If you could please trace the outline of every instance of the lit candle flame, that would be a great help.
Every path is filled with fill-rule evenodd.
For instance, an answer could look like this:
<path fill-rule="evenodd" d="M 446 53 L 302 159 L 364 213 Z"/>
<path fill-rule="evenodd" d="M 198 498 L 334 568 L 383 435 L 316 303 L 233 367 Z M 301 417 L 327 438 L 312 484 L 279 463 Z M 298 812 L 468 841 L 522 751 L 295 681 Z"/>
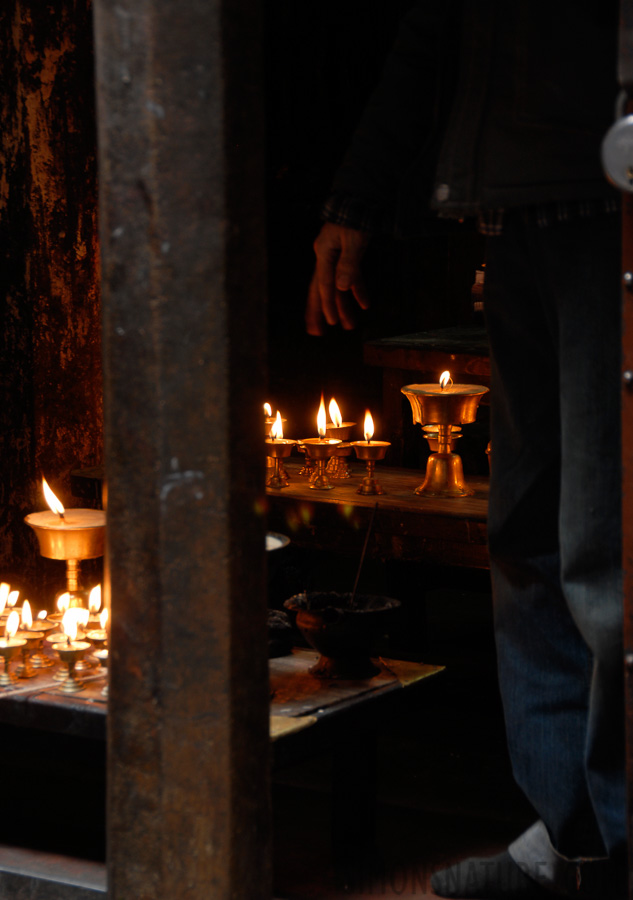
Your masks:
<path fill-rule="evenodd" d="M 102 630 L 106 630 L 106 628 L 109 616 L 109 612 L 107 608 L 104 608 L 99 616 L 100 626 Z"/>
<path fill-rule="evenodd" d="M 56 602 L 57 609 L 59 613 L 64 613 L 68 610 L 70 603 L 70 596 L 69 592 L 65 592 L 60 594 Z"/>
<path fill-rule="evenodd" d="M 78 624 L 74 609 L 67 609 L 62 619 L 62 627 L 64 632 L 67 637 L 69 642 L 75 640 L 77 636 Z"/>
<path fill-rule="evenodd" d="M 33 619 L 29 601 L 25 600 L 23 604 L 22 609 L 21 624 L 26 630 L 30 629 L 33 623 Z"/>
<path fill-rule="evenodd" d="M 340 428 L 342 425 L 342 418 L 339 407 L 334 398 L 332 398 L 329 405 L 329 412 L 331 420 L 335 427 Z"/>
<path fill-rule="evenodd" d="M 367 409 L 364 422 L 364 436 L 366 441 L 369 443 L 374 433 L 374 425 L 373 420 L 371 414 Z"/>
<path fill-rule="evenodd" d="M 439 379 L 439 383 L 442 389 L 442 390 L 448 385 L 451 380 L 450 372 L 446 369 L 441 375 Z"/>
<path fill-rule="evenodd" d="M 0 614 L 3 612 L 6 605 L 8 596 L 10 591 L 10 585 L 4 582 L 0 584 Z"/>
<path fill-rule="evenodd" d="M 42 621 L 46 620 L 47 616 L 47 611 L 44 609 L 38 613 L 37 618 L 37 619 Z"/>
<path fill-rule="evenodd" d="M 88 606 L 91 614 L 96 615 L 101 607 L 101 585 L 99 584 L 92 588 L 89 595 Z"/>
<path fill-rule="evenodd" d="M 14 610 L 9 616 L 6 623 L 5 628 L 5 637 L 7 640 L 13 637 L 17 632 L 19 627 L 20 617 L 17 611 Z"/>
<path fill-rule="evenodd" d="M 271 417 L 272 415 L 272 408 L 270 404 L 266 402 L 263 405 L 264 410 L 266 417 Z"/>
<path fill-rule="evenodd" d="M 270 431 L 270 437 L 274 440 L 279 440 L 283 439 L 283 430 L 281 414 L 277 411 L 275 422 L 273 424 Z"/>
<path fill-rule="evenodd" d="M 18 598 L 19 594 L 19 590 L 13 590 L 8 594 L 7 603 L 7 607 L 12 610 L 16 605 Z"/>
<path fill-rule="evenodd" d="M 317 416 L 317 424 L 318 434 L 321 439 L 326 438 L 326 417 L 324 399 L 322 394 L 319 408 Z"/>
<path fill-rule="evenodd" d="M 65 511 L 64 507 L 50 488 L 44 477 L 42 483 L 43 490 L 46 501 L 51 510 L 62 518 L 64 518 Z"/>

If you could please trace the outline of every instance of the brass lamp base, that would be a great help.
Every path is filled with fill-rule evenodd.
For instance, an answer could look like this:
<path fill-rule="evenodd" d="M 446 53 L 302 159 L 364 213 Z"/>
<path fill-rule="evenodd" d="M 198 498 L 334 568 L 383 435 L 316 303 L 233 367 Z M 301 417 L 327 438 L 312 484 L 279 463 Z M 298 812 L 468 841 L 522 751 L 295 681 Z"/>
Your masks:
<path fill-rule="evenodd" d="M 428 457 L 425 479 L 423 483 L 415 489 L 415 494 L 423 496 L 436 497 L 446 497 L 450 498 L 470 496 L 474 494 L 474 489 L 469 488 L 465 481 L 461 457 L 457 454 L 451 452 L 447 453 L 433 453 Z"/>

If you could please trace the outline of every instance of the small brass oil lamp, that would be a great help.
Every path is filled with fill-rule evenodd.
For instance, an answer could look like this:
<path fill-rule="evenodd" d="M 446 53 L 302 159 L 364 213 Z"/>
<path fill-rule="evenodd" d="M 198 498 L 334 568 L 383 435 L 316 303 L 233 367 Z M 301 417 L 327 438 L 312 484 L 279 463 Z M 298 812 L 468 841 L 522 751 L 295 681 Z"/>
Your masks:
<path fill-rule="evenodd" d="M 25 599 L 22 609 L 20 630 L 16 634 L 16 638 L 24 640 L 26 645 L 22 648 L 22 661 L 16 670 L 18 678 L 26 679 L 34 677 L 38 674 L 35 670 L 43 667 L 41 660 L 37 666 L 34 661 L 35 654 L 40 652 L 43 645 L 44 634 L 55 626 L 51 623 L 38 618 L 34 623 L 29 601 Z"/>
<path fill-rule="evenodd" d="M 266 463 L 267 470 L 266 481 L 266 486 L 270 486 L 269 481 L 273 474 L 273 470 L 278 470 L 279 474 L 285 481 L 284 486 L 289 483 L 290 479 L 281 459 L 276 465 L 273 457 L 267 454 Z M 281 418 L 278 411 L 277 416 L 273 418 L 271 405 L 267 402 L 263 405 L 265 416 L 265 438 L 272 437 L 272 430 L 276 425 L 278 418 L 280 418 L 282 425 L 288 420 Z"/>
<path fill-rule="evenodd" d="M 349 441 L 356 423 L 343 421 L 339 406 L 333 397 L 329 404 L 329 414 L 332 422 L 326 425 L 326 436 L 338 439 L 342 442 L 337 448 L 327 464 L 326 471 L 329 476 L 334 479 L 346 479 L 352 476 L 347 461 L 352 452 L 352 447 Z"/>
<path fill-rule="evenodd" d="M 76 677 L 76 667 L 78 662 L 82 661 L 91 648 L 91 644 L 87 641 L 77 640 L 77 634 L 78 626 L 76 617 L 73 609 L 69 609 L 66 613 L 62 622 L 64 631 L 65 639 L 52 645 L 53 649 L 58 655 L 62 663 L 67 667 L 66 676 L 60 683 L 59 689 L 64 693 L 75 693 L 85 689 L 85 684 Z"/>
<path fill-rule="evenodd" d="M 282 459 L 289 458 L 296 441 L 283 438 L 283 422 L 279 410 L 270 431 L 270 435 L 266 440 L 266 451 L 268 459 L 272 459 L 273 465 L 272 471 L 267 471 L 266 486 L 276 489 L 281 489 L 287 486 L 290 480 L 288 474 L 282 467 Z"/>
<path fill-rule="evenodd" d="M 89 616 L 87 624 L 87 628 L 97 627 L 100 622 L 100 614 L 102 599 L 102 594 L 101 585 L 99 584 L 91 588 L 88 599 L 88 606 Z"/>
<path fill-rule="evenodd" d="M 79 567 L 81 560 L 102 557 L 104 552 L 105 526 L 105 514 L 102 510 L 82 509 L 72 509 L 66 510 L 43 478 L 43 491 L 50 510 L 32 513 L 25 517 L 25 521 L 34 531 L 37 537 L 41 555 L 47 558 L 66 561 L 66 577 L 71 606 L 82 606 L 85 598 L 79 587 Z"/>
<path fill-rule="evenodd" d="M 17 607 L 17 603 L 19 595 L 19 590 L 11 590 L 10 585 L 3 583 L 0 586 L 0 621 L 5 621 L 14 610 L 20 614 L 21 610 Z"/>
<path fill-rule="evenodd" d="M 338 439 L 327 438 L 326 420 L 324 400 L 322 395 L 317 418 L 318 438 L 309 438 L 301 440 L 300 444 L 305 448 L 306 457 L 316 463 L 316 474 L 310 478 L 309 488 L 317 490 L 331 490 L 334 486 L 329 480 L 326 470 L 327 461 L 335 454 L 337 448 L 342 442 Z"/>
<path fill-rule="evenodd" d="M 453 426 L 475 422 L 479 402 L 489 388 L 479 385 L 453 384 L 449 372 L 443 372 L 438 384 L 411 384 L 401 388 L 402 393 L 409 399 L 412 409 L 414 422 L 423 425 L 437 425 L 437 450 L 428 457 L 425 480 L 414 492 L 419 495 L 441 497 L 463 497 L 472 495 L 474 491 L 465 482 L 461 457 L 450 448 L 454 439 Z"/>
<path fill-rule="evenodd" d="M 17 656 L 26 644 L 26 640 L 14 637 L 18 630 L 20 620 L 20 616 L 15 610 L 10 613 L 7 619 L 5 627 L 5 637 L 0 640 L 0 655 L 4 662 L 3 670 L 0 674 L 0 687 L 9 687 L 13 685 L 17 679 L 16 675 L 10 671 L 10 661 Z"/>
<path fill-rule="evenodd" d="M 48 668 L 54 665 L 53 660 L 43 652 L 43 644 L 45 636 L 53 631 L 55 627 L 55 622 L 50 620 L 45 610 L 43 610 L 38 613 L 36 620 L 26 629 L 30 632 L 40 633 L 40 643 L 36 648 L 30 659 L 31 665 L 34 669 L 44 668 Z M 22 628 L 25 628 L 24 611 Z"/>
<path fill-rule="evenodd" d="M 109 614 L 107 607 L 101 613 L 98 622 L 99 627 L 95 629 L 88 631 L 85 636 L 87 640 L 89 640 L 96 650 L 104 649 L 107 643 L 108 637 L 107 625 Z M 94 656 L 98 656 L 95 652 Z"/>
<path fill-rule="evenodd" d="M 391 442 L 372 440 L 374 429 L 373 419 L 369 410 L 367 409 L 364 422 L 364 432 L 365 440 L 353 442 L 352 445 L 359 459 L 366 461 L 367 465 L 367 473 L 356 493 L 367 495 L 376 495 L 384 493 L 383 489 L 376 481 L 374 477 L 375 463 L 384 458 Z"/>

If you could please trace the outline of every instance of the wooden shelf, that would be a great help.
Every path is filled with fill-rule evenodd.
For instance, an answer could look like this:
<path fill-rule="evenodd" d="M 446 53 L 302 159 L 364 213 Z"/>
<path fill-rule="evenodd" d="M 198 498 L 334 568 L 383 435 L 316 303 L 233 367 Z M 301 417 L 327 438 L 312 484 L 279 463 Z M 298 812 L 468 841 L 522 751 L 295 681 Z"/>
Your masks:
<path fill-rule="evenodd" d="M 422 472 L 376 466 L 376 478 L 386 493 L 376 496 L 361 495 L 356 492 L 365 471 L 364 465 L 354 463 L 352 478 L 336 482 L 333 491 L 312 490 L 306 477 L 298 475 L 300 464 L 291 461 L 285 466 L 291 478 L 290 485 L 280 490 L 267 489 L 268 528 L 288 535 L 299 546 L 359 555 L 374 507 L 378 504 L 368 552 L 376 558 L 423 561 L 439 565 L 488 568 L 487 533 L 488 480 L 482 477 L 467 479 L 476 492 L 470 497 L 453 499 L 420 497 L 413 492 L 423 480 Z"/>

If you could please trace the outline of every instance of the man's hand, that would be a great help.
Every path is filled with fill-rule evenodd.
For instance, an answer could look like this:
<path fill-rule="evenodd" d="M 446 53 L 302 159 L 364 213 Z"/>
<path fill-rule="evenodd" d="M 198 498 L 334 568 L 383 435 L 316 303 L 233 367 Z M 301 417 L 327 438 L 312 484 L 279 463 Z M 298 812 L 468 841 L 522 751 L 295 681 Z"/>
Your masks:
<path fill-rule="evenodd" d="M 351 298 L 363 309 L 368 309 L 369 302 L 360 269 L 360 264 L 370 238 L 368 233 L 337 224 L 325 223 L 315 241 L 316 266 L 309 289 L 305 317 L 307 333 L 318 336 L 324 333 L 324 324 L 334 325 L 340 322 L 343 327 L 349 330 L 355 328 L 354 305 Z"/>

